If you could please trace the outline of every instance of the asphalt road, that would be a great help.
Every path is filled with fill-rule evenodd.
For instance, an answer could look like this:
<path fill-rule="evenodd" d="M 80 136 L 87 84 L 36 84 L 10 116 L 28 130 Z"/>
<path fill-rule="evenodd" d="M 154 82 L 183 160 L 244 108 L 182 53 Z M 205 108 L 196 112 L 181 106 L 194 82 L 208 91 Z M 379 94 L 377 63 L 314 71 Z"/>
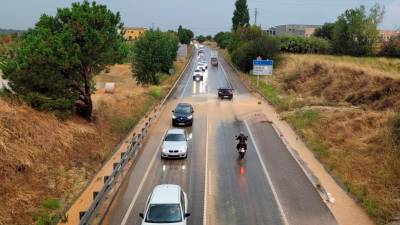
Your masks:
<path fill-rule="evenodd" d="M 273 128 L 260 113 L 260 106 L 242 85 L 229 66 L 220 58 L 219 67 L 209 67 L 202 82 L 193 82 L 192 75 L 197 59 L 194 58 L 182 80 L 168 102 L 159 119 L 153 127 L 136 162 L 125 179 L 103 223 L 115 225 L 141 224 L 139 213 L 144 211 L 145 201 L 155 185 L 167 183 L 180 184 L 188 196 L 190 216 L 187 224 L 230 225 L 278 225 L 282 224 L 305 225 L 338 224 L 330 211 L 291 155 Z M 190 102 L 195 108 L 193 127 L 185 128 L 191 136 L 187 160 L 161 160 L 160 155 L 160 144 L 165 133 L 171 126 L 171 111 L 178 102 Z M 239 160 L 236 151 L 234 137 L 241 131 L 250 136 L 248 150 L 244 160 Z M 235 89 L 233 101 L 217 99 L 217 87 L 230 86 Z M 208 60 L 211 54 L 210 49 L 206 49 L 206 56 Z"/>

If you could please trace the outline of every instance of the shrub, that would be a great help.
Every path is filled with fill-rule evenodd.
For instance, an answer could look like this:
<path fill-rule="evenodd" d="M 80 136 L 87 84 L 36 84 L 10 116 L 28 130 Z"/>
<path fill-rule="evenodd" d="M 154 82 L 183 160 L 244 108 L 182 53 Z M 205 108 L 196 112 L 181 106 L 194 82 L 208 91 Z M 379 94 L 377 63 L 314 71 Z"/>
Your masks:
<path fill-rule="evenodd" d="M 42 206 L 47 209 L 53 210 L 58 209 L 60 208 L 62 204 L 60 200 L 58 199 L 52 198 L 48 198 L 50 199 L 47 199 L 42 202 Z"/>
<path fill-rule="evenodd" d="M 379 54 L 379 55 L 383 56 L 392 57 L 400 57 L 400 35 L 398 35 L 393 37 L 392 37 L 387 41 L 383 43 L 381 50 Z"/>
<path fill-rule="evenodd" d="M 259 57 L 266 59 L 273 59 L 276 61 L 273 63 L 277 64 L 279 59 L 279 41 L 274 37 L 264 35 L 252 41 L 244 42 L 237 50 L 233 51 L 231 55 L 232 61 L 239 69 L 245 72 L 249 72 L 252 68 L 253 64 L 253 60 Z"/>
<path fill-rule="evenodd" d="M 153 98 L 154 98 L 158 100 L 162 98 L 164 94 L 163 88 L 160 86 L 152 86 L 151 88 L 150 86 L 149 93 Z"/>
<path fill-rule="evenodd" d="M 232 33 L 228 32 L 218 32 L 214 37 L 214 39 L 217 43 L 219 47 L 223 49 L 227 48 L 231 41 L 232 35 Z"/>
<path fill-rule="evenodd" d="M 331 43 L 327 40 L 322 38 L 314 37 L 309 37 L 309 38 L 298 36 L 280 36 L 279 39 L 281 44 L 280 46 L 280 50 L 284 52 L 297 53 L 330 53 L 331 49 Z"/>

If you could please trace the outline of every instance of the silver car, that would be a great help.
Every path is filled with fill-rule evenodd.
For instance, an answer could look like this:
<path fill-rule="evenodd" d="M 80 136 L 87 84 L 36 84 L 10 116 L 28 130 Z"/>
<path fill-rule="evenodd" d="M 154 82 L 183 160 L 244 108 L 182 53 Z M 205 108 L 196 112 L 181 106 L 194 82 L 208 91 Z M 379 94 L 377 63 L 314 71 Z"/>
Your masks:
<path fill-rule="evenodd" d="M 164 139 L 161 149 L 161 158 L 187 158 L 188 142 L 188 137 L 185 130 L 181 129 L 173 128 L 174 129 L 169 129 Z"/>

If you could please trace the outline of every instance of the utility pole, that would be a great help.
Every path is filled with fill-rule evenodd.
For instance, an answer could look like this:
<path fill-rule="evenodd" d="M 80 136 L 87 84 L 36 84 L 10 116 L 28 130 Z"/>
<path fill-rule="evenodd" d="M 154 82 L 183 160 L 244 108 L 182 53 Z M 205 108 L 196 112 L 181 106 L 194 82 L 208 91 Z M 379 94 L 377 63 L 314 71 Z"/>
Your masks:
<path fill-rule="evenodd" d="M 255 8 L 255 12 L 254 25 L 257 25 L 257 20 L 258 12 L 258 8 Z"/>

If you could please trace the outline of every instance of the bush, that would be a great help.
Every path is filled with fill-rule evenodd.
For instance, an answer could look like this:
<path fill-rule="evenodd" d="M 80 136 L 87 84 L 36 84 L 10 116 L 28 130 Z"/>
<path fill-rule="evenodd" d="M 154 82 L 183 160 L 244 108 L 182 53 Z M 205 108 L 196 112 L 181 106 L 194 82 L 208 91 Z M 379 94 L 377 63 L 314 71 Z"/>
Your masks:
<path fill-rule="evenodd" d="M 154 98 L 158 100 L 162 98 L 164 94 L 163 88 L 159 86 L 152 86 L 151 88 L 150 86 L 149 93 L 153 98 Z"/>
<path fill-rule="evenodd" d="M 278 58 L 279 52 L 279 41 L 274 37 L 264 35 L 259 38 L 251 41 L 245 42 L 238 48 L 232 52 L 231 57 L 234 64 L 241 70 L 245 72 L 249 72 L 252 68 L 253 64 L 253 60 L 259 57 L 266 59 L 275 59 L 274 63 L 278 65 L 279 56 Z"/>
<path fill-rule="evenodd" d="M 392 37 L 387 41 L 383 43 L 381 50 L 379 54 L 379 55 L 383 56 L 392 57 L 400 57 L 400 35 L 396 35 L 398 36 Z"/>
<path fill-rule="evenodd" d="M 218 32 L 214 37 L 214 39 L 217 43 L 220 48 L 224 49 L 228 47 L 231 41 L 232 35 L 230 32 Z"/>
<path fill-rule="evenodd" d="M 279 39 L 281 44 L 280 46 L 280 50 L 284 52 L 297 53 L 330 53 L 331 51 L 331 44 L 328 40 L 321 38 L 313 37 L 305 38 L 307 37 L 295 36 L 280 36 Z"/>

